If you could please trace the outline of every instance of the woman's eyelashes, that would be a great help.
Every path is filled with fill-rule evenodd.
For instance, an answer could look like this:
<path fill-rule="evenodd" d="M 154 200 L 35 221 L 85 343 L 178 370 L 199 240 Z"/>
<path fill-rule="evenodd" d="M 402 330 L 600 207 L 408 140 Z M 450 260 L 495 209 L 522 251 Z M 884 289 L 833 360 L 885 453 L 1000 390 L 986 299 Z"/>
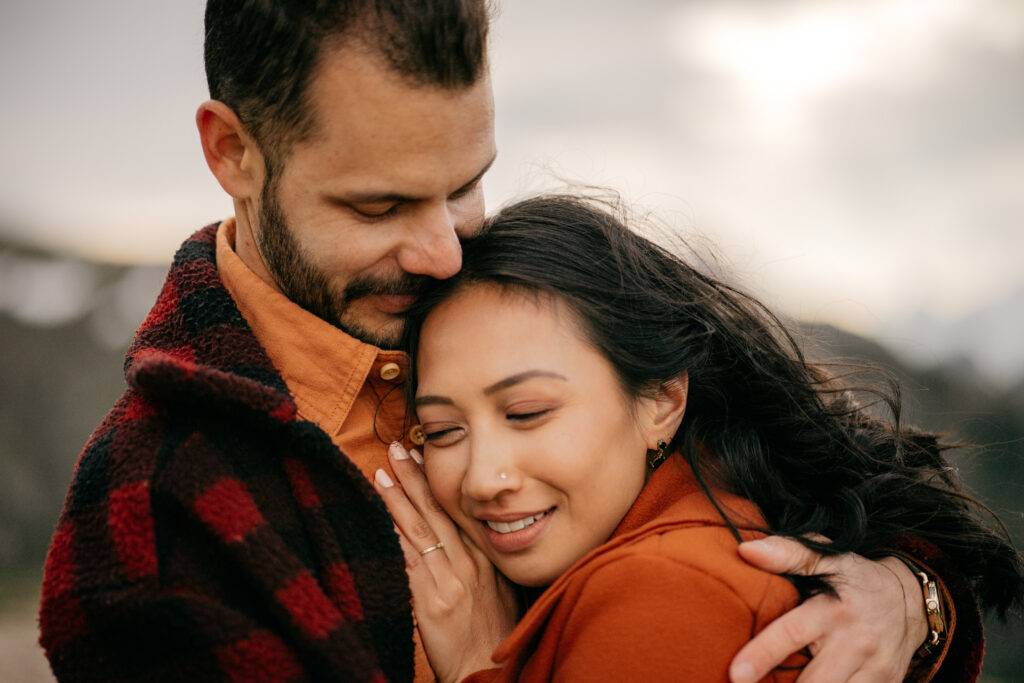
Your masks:
<path fill-rule="evenodd" d="M 544 416 L 550 413 L 552 409 L 544 409 L 526 412 L 510 412 L 506 414 L 506 419 L 511 421 L 522 422 L 527 422 Z"/>
<path fill-rule="evenodd" d="M 454 444 L 460 439 L 463 432 L 461 427 L 453 425 L 433 425 L 425 424 L 423 426 L 425 443 L 437 447 L 441 447 Z"/>
<path fill-rule="evenodd" d="M 456 444 L 465 436 L 470 425 L 461 421 L 424 421 L 421 425 L 424 433 L 425 443 L 433 447 L 444 447 Z M 512 427 L 518 430 L 531 428 L 545 423 L 547 419 L 554 415 L 557 406 L 521 406 L 517 405 L 498 409 L 506 422 Z"/>
<path fill-rule="evenodd" d="M 549 397 L 539 398 L 528 398 L 520 396 L 513 400 L 503 401 L 495 407 L 504 417 L 506 421 L 513 423 L 518 427 L 527 427 L 552 415 L 560 405 L 560 402 Z"/>

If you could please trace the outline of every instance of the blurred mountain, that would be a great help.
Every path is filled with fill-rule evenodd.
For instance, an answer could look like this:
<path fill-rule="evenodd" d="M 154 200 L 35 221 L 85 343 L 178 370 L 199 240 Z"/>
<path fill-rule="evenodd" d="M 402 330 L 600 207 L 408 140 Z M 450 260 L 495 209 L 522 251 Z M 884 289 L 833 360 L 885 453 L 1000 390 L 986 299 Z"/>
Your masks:
<path fill-rule="evenodd" d="M 149 265 L 127 266 L 97 263 L 76 258 L 60 256 L 4 242 L 0 235 L 0 313 L 28 326 L 55 329 L 80 322 L 85 324 L 89 335 L 97 344 L 110 349 L 124 349 L 136 328 L 151 306 L 166 274 L 166 265 Z"/>
<path fill-rule="evenodd" d="M 63 258 L 0 243 L 0 571 L 39 568 L 57 519 L 78 452 L 124 387 L 122 371 L 123 356 L 133 332 L 155 300 L 165 268 L 116 266 Z M 969 349 L 999 349 L 1009 359 L 1015 350 L 998 338 L 1007 332 L 987 334 L 986 321 L 1024 320 L 1016 306 L 1024 305 L 1024 292 L 1006 301 L 955 327 L 960 341 L 939 357 L 907 358 L 876 342 L 828 326 L 802 325 L 799 330 L 811 357 L 865 361 L 891 372 L 902 385 L 907 421 L 931 429 L 947 431 L 952 438 L 979 444 L 952 457 L 975 492 L 1002 516 L 1020 547 L 1024 544 L 1024 377 L 1018 373 L 1014 381 L 991 382 Z M 1019 622 L 1007 627 L 989 623 L 985 674 L 1012 680 L 1024 667 L 1024 629 Z M 971 331 L 986 339 L 971 341 Z"/>
<path fill-rule="evenodd" d="M 892 376 L 899 384 L 902 395 L 904 422 L 949 435 L 949 439 L 971 445 L 951 452 L 950 456 L 968 482 L 985 501 L 1000 514 L 1022 546 L 1024 546 L 1024 378 L 1006 387 L 990 383 L 970 359 L 958 356 L 938 365 L 920 368 L 906 363 L 880 343 L 825 325 L 802 325 L 805 351 L 813 358 L 866 363 Z"/>
<path fill-rule="evenodd" d="M 0 244 L 0 571 L 39 564 L 55 524 L 78 450 L 125 386 L 119 369 L 132 334 L 154 301 L 166 269 L 158 266 L 115 266 L 56 256 L 10 244 Z"/>
<path fill-rule="evenodd" d="M 0 570 L 25 568 L 40 561 L 53 531 L 78 450 L 123 389 L 124 382 L 118 370 L 124 353 L 97 345 L 86 323 L 79 321 L 54 327 L 40 327 L 26 324 L 0 312 Z"/>
<path fill-rule="evenodd" d="M 910 316 L 889 322 L 879 333 L 879 339 L 908 363 L 917 367 L 956 361 L 960 357 L 970 358 L 980 373 L 993 383 L 1006 387 L 1024 381 L 1024 286 L 1015 291 L 957 320 L 942 321 L 922 311 Z"/>

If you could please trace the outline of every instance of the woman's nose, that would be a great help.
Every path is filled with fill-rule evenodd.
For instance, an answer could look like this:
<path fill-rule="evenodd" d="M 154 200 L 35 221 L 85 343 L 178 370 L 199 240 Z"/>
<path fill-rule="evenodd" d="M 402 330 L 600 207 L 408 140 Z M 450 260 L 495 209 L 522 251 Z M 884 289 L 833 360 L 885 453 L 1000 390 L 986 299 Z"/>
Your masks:
<path fill-rule="evenodd" d="M 476 500 L 485 501 L 494 499 L 504 492 L 516 490 L 522 485 L 522 474 L 514 465 L 513 459 L 493 451 L 488 454 L 473 454 L 462 485 L 463 494 Z"/>

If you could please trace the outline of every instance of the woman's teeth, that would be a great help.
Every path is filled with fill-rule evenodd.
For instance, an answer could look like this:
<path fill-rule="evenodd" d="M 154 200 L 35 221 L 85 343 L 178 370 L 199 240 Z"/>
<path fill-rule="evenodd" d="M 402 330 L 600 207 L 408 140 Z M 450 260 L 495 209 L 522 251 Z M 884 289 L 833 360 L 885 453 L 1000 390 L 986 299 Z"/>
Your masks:
<path fill-rule="evenodd" d="M 486 523 L 491 530 L 504 534 L 521 530 L 531 525 L 544 516 L 547 512 L 543 512 L 536 515 L 510 522 L 491 521 L 487 519 Z"/>

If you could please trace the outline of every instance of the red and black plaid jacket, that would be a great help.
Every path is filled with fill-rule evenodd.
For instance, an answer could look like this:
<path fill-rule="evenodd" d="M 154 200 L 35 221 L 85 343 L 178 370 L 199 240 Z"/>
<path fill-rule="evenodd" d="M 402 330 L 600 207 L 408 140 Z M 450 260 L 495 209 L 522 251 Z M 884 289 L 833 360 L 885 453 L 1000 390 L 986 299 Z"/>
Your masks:
<path fill-rule="evenodd" d="M 220 281 L 215 260 L 215 225 L 196 233 L 178 251 L 159 299 L 140 329 L 126 359 L 127 390 L 83 448 L 46 564 L 40 619 L 42 643 L 56 676 L 62 680 L 291 681 L 295 680 L 410 681 L 413 673 L 413 621 L 402 552 L 386 509 L 363 476 L 316 425 L 296 418 L 296 407 L 284 383 Z"/>
<path fill-rule="evenodd" d="M 215 225 L 198 232 L 180 248 L 158 301 L 140 329 L 125 361 L 129 388 L 90 439 L 81 456 L 47 560 L 40 617 L 41 641 L 57 677 L 64 680 L 105 681 L 290 681 L 295 680 L 410 681 L 413 673 L 412 617 L 403 557 L 387 511 L 359 471 L 317 426 L 299 419 L 286 387 L 220 281 L 215 260 Z M 908 539 L 901 549 L 939 571 L 957 605 L 956 633 L 934 682 L 975 680 L 983 651 L 980 618 L 968 585 L 931 545 Z"/>

